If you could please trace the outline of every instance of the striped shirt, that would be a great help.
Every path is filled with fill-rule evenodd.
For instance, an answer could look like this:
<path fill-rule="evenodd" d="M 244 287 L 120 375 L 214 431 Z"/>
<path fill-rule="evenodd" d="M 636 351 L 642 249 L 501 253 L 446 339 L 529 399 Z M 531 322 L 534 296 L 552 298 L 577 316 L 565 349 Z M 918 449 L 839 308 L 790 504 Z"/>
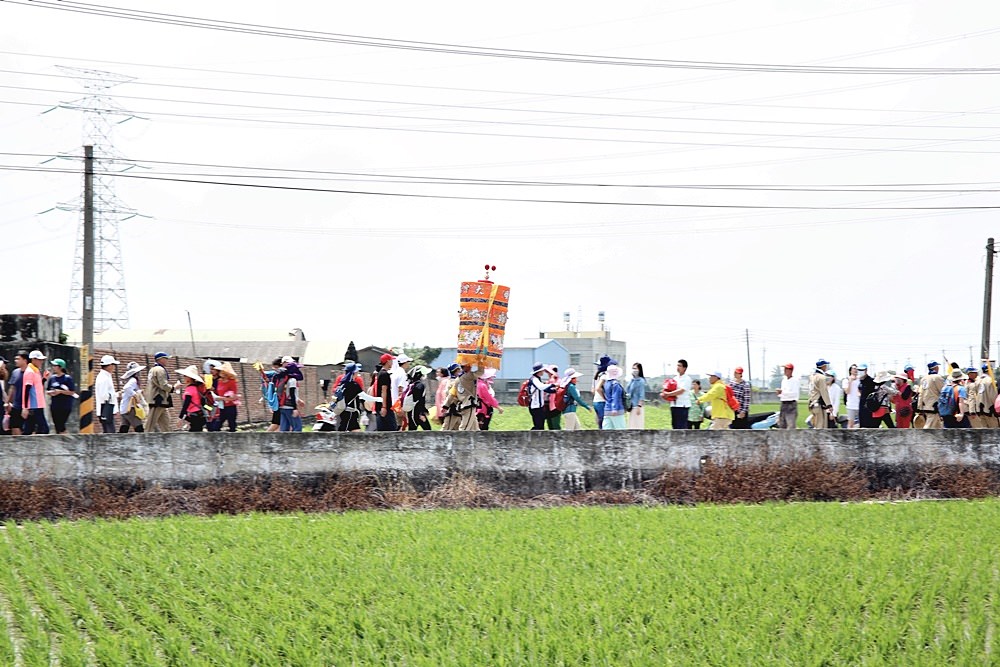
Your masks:
<path fill-rule="evenodd" d="M 751 399 L 751 389 L 750 384 L 744 380 L 738 382 L 734 381 L 729 384 L 732 389 L 735 397 L 738 400 L 740 405 L 739 412 L 747 412 L 749 415 L 749 410 Z"/>

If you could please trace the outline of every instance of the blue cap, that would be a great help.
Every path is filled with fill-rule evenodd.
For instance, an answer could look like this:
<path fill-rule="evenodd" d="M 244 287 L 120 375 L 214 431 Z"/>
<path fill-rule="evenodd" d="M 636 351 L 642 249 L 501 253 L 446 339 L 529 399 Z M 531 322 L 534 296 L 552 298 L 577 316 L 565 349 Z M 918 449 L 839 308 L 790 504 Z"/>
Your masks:
<path fill-rule="evenodd" d="M 456 372 L 456 371 L 460 370 L 461 366 L 457 363 L 453 363 L 448 366 L 448 371 L 452 373 Z"/>
<path fill-rule="evenodd" d="M 819 367 L 826 365 L 829 365 L 829 362 L 826 360 L 821 358 L 816 362 L 816 366 Z"/>
<path fill-rule="evenodd" d="M 928 369 L 929 369 L 940 366 L 940 364 L 936 361 L 931 360 L 927 365 Z"/>
<path fill-rule="evenodd" d="M 981 370 L 984 371 L 984 372 L 989 370 L 989 365 L 985 363 L 981 365 Z"/>
<path fill-rule="evenodd" d="M 868 367 L 867 363 L 862 363 L 857 365 L 857 369 L 860 370 L 866 370 L 869 368 Z"/>
<path fill-rule="evenodd" d="M 167 353 L 162 351 L 154 353 L 154 360 L 157 360 L 163 358 L 168 358 L 171 356 Z"/>
<path fill-rule="evenodd" d="M 532 374 L 538 373 L 539 372 L 545 369 L 545 365 L 543 363 L 539 362 L 540 363 L 535 363 L 533 366 Z"/>
<path fill-rule="evenodd" d="M 980 371 L 974 366 L 970 366 L 965 369 L 966 374 L 967 373 L 977 373 Z"/>
<path fill-rule="evenodd" d="M 903 370 L 906 371 L 914 370 L 914 367 L 909 363 L 908 363 L 904 365 Z"/>

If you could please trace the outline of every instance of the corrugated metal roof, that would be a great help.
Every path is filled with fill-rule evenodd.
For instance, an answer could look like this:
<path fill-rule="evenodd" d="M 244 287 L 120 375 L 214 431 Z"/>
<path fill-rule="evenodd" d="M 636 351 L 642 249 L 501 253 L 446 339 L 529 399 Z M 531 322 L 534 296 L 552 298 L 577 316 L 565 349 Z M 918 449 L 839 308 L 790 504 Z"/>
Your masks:
<path fill-rule="evenodd" d="M 271 342 L 303 340 L 301 331 L 291 328 L 285 329 L 194 329 L 193 334 L 195 342 L 219 342 L 234 341 Z M 173 329 L 112 329 L 94 334 L 95 343 L 167 342 L 181 343 L 186 342 L 190 344 L 192 332 L 185 328 L 175 328 Z M 82 336 L 80 330 L 66 330 L 66 334 L 71 342 L 78 342 Z"/>

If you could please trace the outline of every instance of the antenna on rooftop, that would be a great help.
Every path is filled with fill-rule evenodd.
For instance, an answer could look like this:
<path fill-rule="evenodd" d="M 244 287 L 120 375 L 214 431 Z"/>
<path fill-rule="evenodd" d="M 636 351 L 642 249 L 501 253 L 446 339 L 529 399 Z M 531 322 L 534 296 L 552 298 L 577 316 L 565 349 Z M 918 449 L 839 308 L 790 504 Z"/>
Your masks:
<path fill-rule="evenodd" d="M 571 318 L 571 314 L 568 310 L 563 313 L 563 319 L 567 332 L 571 331 L 571 324 L 570 326 Z"/>

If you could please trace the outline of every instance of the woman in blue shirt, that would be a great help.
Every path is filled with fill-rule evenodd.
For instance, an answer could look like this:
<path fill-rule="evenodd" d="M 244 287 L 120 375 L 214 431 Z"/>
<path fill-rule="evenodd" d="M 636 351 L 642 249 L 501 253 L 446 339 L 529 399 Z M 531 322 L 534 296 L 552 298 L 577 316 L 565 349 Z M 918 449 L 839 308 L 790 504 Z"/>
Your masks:
<path fill-rule="evenodd" d="M 632 406 L 628 419 L 628 429 L 644 429 L 644 400 L 647 388 L 647 382 L 644 376 L 643 368 L 641 363 L 635 363 L 632 367 L 632 377 L 626 390 L 629 395 Z"/>

